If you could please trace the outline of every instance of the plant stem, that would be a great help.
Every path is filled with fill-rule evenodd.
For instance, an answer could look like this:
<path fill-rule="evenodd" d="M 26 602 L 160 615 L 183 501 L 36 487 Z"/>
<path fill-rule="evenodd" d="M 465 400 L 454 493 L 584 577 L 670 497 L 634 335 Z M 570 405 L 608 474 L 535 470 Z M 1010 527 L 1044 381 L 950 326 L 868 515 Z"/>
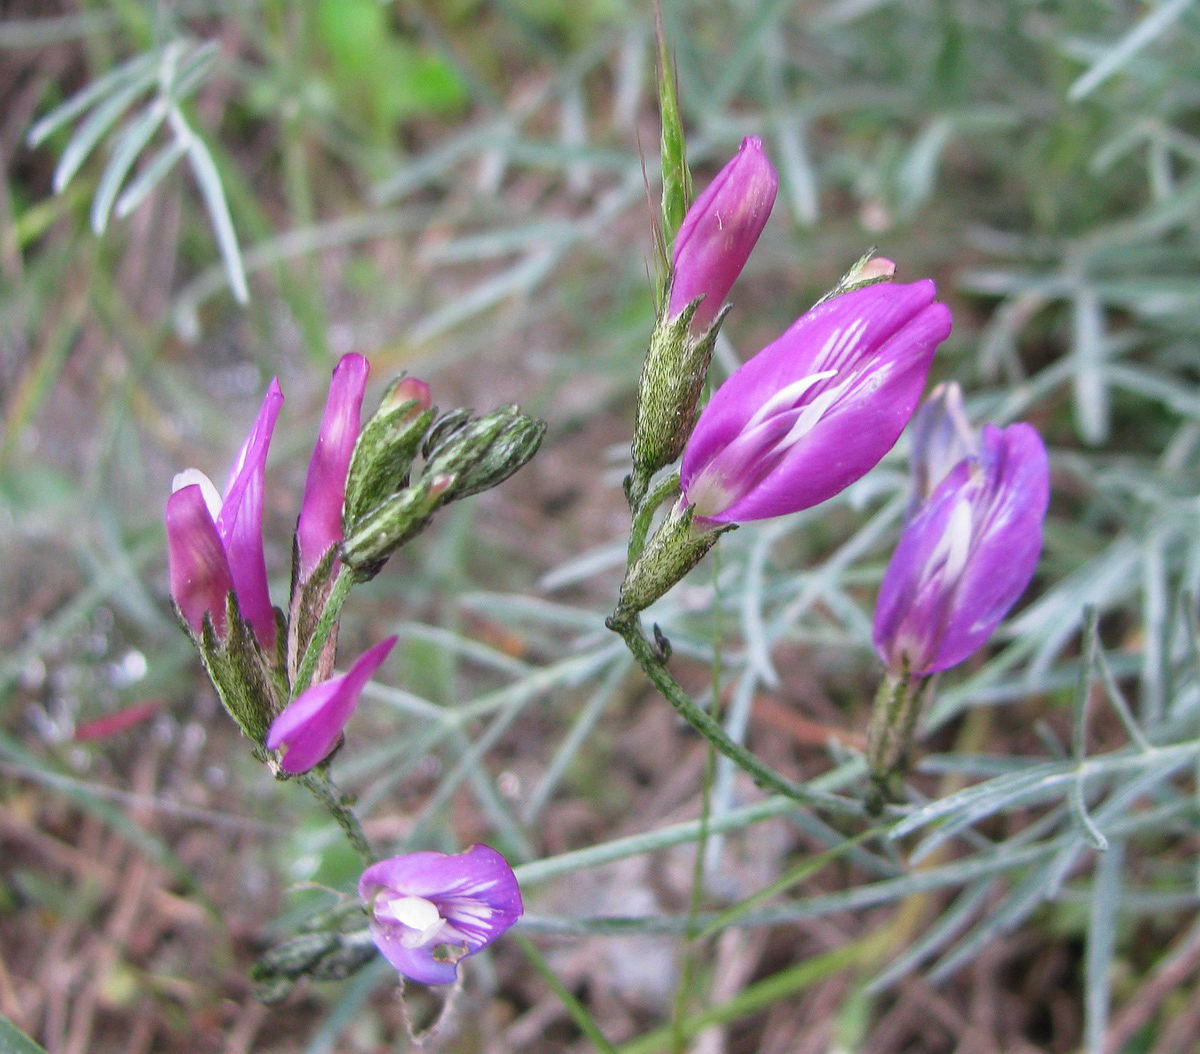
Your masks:
<path fill-rule="evenodd" d="M 686 721 L 751 778 L 761 789 L 783 795 L 799 803 L 827 808 L 845 815 L 862 816 L 861 807 L 836 796 L 813 791 L 782 776 L 756 758 L 752 753 L 729 737 L 720 724 L 698 706 L 671 675 L 659 650 L 646 638 L 636 613 L 620 612 L 608 620 L 608 627 L 620 635 L 643 670 L 655 686 Z"/>
<path fill-rule="evenodd" d="M 362 827 L 356 815 L 343 799 L 327 776 L 318 773 L 314 770 L 295 777 L 307 789 L 325 806 L 342 829 L 364 864 L 374 863 L 377 858 L 366 837 Z"/>
<path fill-rule="evenodd" d="M 881 681 L 873 706 L 867 741 L 867 758 L 872 787 L 867 796 L 867 810 L 872 815 L 878 815 L 887 803 L 901 800 L 901 786 L 908 769 L 909 753 L 919 717 L 924 707 L 924 689 L 931 679 L 911 676 L 905 668 L 898 673 L 889 674 Z"/>
<path fill-rule="evenodd" d="M 588 1037 L 598 1054 L 615 1054 L 616 1049 L 607 1039 L 584 1005 L 575 997 L 554 972 L 552 968 L 529 938 L 516 931 L 510 938 L 516 942 L 532 965 L 558 998 L 579 1029 Z"/>
<path fill-rule="evenodd" d="M 632 567 L 643 551 L 654 513 L 665 501 L 678 495 L 680 491 L 680 477 L 678 472 L 674 472 L 664 479 L 644 500 L 639 498 L 638 503 L 635 507 L 628 550 L 627 566 Z"/>
<path fill-rule="evenodd" d="M 308 688 L 322 650 L 338 622 L 341 610 L 355 581 L 354 573 L 347 565 L 342 565 L 299 666 L 291 691 L 291 699 L 294 700 Z"/>

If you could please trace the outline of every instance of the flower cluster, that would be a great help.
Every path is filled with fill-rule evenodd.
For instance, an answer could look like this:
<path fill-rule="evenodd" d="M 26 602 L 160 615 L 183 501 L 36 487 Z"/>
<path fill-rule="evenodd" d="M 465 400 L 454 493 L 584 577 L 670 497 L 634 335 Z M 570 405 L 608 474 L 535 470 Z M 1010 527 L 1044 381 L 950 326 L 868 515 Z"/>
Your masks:
<path fill-rule="evenodd" d="M 704 556 L 722 532 L 744 522 L 790 514 L 827 501 L 864 475 L 893 447 L 917 407 L 937 347 L 949 335 L 953 319 L 929 280 L 893 285 L 894 263 L 868 254 L 815 306 L 722 383 L 697 418 L 696 409 L 722 314 L 719 307 L 757 242 L 774 199 L 778 180 L 757 139 L 746 139 L 739 152 L 687 212 L 676 245 L 670 297 L 654 331 L 641 380 L 628 497 L 638 518 L 653 474 L 680 457 L 679 501 L 627 570 L 613 624 L 617 627 L 663 595 Z"/>
<path fill-rule="evenodd" d="M 264 466 L 284 395 L 274 379 L 221 495 L 206 475 L 192 468 L 179 474 L 165 509 L 171 594 L 181 623 L 197 647 L 223 703 L 263 758 L 281 778 L 322 770 L 304 781 L 331 809 L 366 860 L 374 857 L 357 821 L 323 775 L 364 688 L 397 643 L 394 635 L 366 650 L 343 675 L 333 676 L 338 619 L 349 586 L 374 576 L 396 549 L 418 533 L 442 505 L 493 487 L 525 464 L 538 448 L 546 427 L 509 406 L 481 416 L 459 409 L 438 419 L 427 384 L 401 377 L 390 386 L 378 411 L 360 428 L 361 409 L 370 367 L 362 356 L 348 355 L 335 367 L 307 478 L 293 542 L 293 575 L 286 617 L 270 600 L 263 539 Z M 372 864 L 362 876 L 361 893 L 369 908 L 371 933 L 381 952 L 406 976 L 435 985 L 455 980 L 457 961 L 480 950 L 515 922 L 523 910 L 515 877 L 502 856 L 484 845 L 461 854 L 417 853 Z M 336 927 L 297 938 L 265 957 L 257 969 L 268 993 L 282 995 L 299 975 L 335 976 L 362 963 Z"/>

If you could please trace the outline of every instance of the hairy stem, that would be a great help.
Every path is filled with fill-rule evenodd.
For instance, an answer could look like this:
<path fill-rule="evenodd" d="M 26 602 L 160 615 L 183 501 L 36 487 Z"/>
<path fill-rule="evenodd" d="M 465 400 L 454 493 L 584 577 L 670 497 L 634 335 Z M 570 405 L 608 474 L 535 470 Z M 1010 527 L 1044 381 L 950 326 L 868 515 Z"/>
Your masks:
<path fill-rule="evenodd" d="M 638 496 L 638 503 L 635 507 L 628 550 L 627 566 L 632 567 L 643 551 L 654 513 L 664 502 L 677 496 L 680 492 L 680 477 L 678 472 L 673 472 L 661 482 L 647 497 L 643 487 L 643 496 Z"/>
<path fill-rule="evenodd" d="M 824 808 L 844 815 L 861 816 L 861 807 L 837 796 L 814 791 L 784 777 L 756 758 L 751 752 L 728 736 L 719 723 L 696 704 L 668 670 L 662 650 L 646 638 L 636 613 L 618 611 L 607 622 L 608 627 L 621 636 L 646 675 L 680 715 L 723 754 L 746 773 L 763 790 L 783 795 L 799 803 Z"/>
<path fill-rule="evenodd" d="M 296 777 L 333 816 L 364 863 L 368 865 L 375 862 L 377 858 L 366 837 L 362 826 L 353 810 L 326 775 L 321 774 L 314 770 Z"/>

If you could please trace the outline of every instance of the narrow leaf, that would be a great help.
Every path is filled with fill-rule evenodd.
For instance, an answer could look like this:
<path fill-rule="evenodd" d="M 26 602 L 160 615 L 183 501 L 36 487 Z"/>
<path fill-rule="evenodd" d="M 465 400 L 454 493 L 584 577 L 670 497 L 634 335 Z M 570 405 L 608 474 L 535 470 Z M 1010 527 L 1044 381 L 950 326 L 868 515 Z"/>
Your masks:
<path fill-rule="evenodd" d="M 159 59 L 160 53 L 156 51 L 132 59 L 97 79 L 57 107 L 37 122 L 27 134 L 27 142 L 30 147 L 37 147 L 57 129 L 77 116 L 99 99 L 122 86 L 131 78 L 141 77 L 148 71 L 152 70 Z"/>
<path fill-rule="evenodd" d="M 0 1014 L 0 1054 L 46 1054 L 43 1048 L 22 1032 L 5 1017 Z"/>
<path fill-rule="evenodd" d="M 129 185 L 117 201 L 114 211 L 117 218 L 123 218 L 136 209 L 150 192 L 165 176 L 186 151 L 186 144 L 178 141 L 173 141 L 157 153 Z"/>
<path fill-rule="evenodd" d="M 223 260 L 233 295 L 242 304 L 248 303 L 249 296 L 242 256 L 219 175 L 210 153 L 201 139 L 191 132 L 186 141 L 188 158 L 204 199 Z"/>
<path fill-rule="evenodd" d="M 660 4 L 656 9 L 656 36 L 658 47 L 658 95 L 661 118 L 661 146 L 662 191 L 661 206 L 662 240 L 658 248 L 662 255 L 658 262 L 658 270 L 664 281 L 669 271 L 672 247 L 691 200 L 691 179 L 686 157 L 686 146 L 681 115 L 679 110 L 676 77 L 668 49 Z"/>
<path fill-rule="evenodd" d="M 140 114 L 126 126 L 116 144 L 111 158 L 100 179 L 93 202 L 91 213 L 91 224 L 94 232 L 99 235 L 105 231 L 113 204 L 131 168 L 166 116 L 168 109 L 164 99 L 158 99 L 146 106 Z"/>
<path fill-rule="evenodd" d="M 64 151 L 54 174 L 53 185 L 55 193 L 60 193 L 75 174 L 102 137 L 131 104 L 137 96 L 152 86 L 155 80 L 155 72 L 150 68 L 135 76 L 105 99 L 76 130 Z"/>
<path fill-rule="evenodd" d="M 1168 29 L 1191 5 L 1194 0 L 1166 0 L 1156 7 L 1107 52 L 1085 73 L 1076 80 L 1069 90 L 1068 97 L 1071 101 L 1079 101 L 1129 62 L 1135 54 Z"/>

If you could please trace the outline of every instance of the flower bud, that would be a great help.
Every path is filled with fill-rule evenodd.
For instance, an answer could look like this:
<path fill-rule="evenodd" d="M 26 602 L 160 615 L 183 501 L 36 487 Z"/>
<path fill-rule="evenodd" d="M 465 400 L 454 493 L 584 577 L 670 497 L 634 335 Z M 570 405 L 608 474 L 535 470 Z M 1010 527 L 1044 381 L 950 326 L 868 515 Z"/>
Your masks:
<path fill-rule="evenodd" d="M 363 427 L 353 450 L 346 485 L 343 518 L 344 533 L 350 534 L 350 526 L 407 485 L 413 460 L 434 417 L 428 385 L 416 378 L 402 377 L 395 380 L 384 395 L 379 408 Z"/>
<path fill-rule="evenodd" d="M 748 136 L 739 151 L 689 209 L 676 239 L 669 302 L 657 319 L 640 378 L 632 455 L 634 469 L 630 495 L 636 505 L 653 474 L 679 457 L 695 422 L 696 412 L 724 312 L 721 305 L 753 249 L 771 211 L 778 185 L 777 175 L 763 153 L 761 140 Z"/>
<path fill-rule="evenodd" d="M 746 137 L 734 158 L 726 164 L 687 212 L 675 242 L 673 276 L 666 318 L 677 318 L 695 299 L 703 297 L 689 325 L 701 334 L 715 322 L 727 294 L 741 272 L 769 217 L 778 189 L 778 176 L 764 154 L 760 138 Z"/>
<path fill-rule="evenodd" d="M 882 581 L 874 621 L 874 646 L 891 673 L 923 677 L 958 664 L 984 644 L 1027 586 L 1034 573 L 1042 543 L 1042 527 L 1049 498 L 1049 471 L 1046 450 L 1036 430 L 1028 424 L 1015 424 L 1003 429 L 986 426 L 978 453 L 959 462 L 921 506 L 906 527 Z"/>
<path fill-rule="evenodd" d="M 356 571 L 359 581 L 366 581 L 375 576 L 395 550 L 412 539 L 427 526 L 434 513 L 446 501 L 445 496 L 452 483 L 450 477 L 421 478 L 373 507 L 363 516 L 347 524 L 346 537 L 342 547 L 342 561 Z"/>
<path fill-rule="evenodd" d="M 855 262 L 853 266 L 841 277 L 837 283 L 816 302 L 815 307 L 851 291 L 893 280 L 897 265 L 889 259 L 875 256 L 876 249 L 872 248 Z"/>
<path fill-rule="evenodd" d="M 360 414 L 369 368 L 367 360 L 360 355 L 348 354 L 342 358 L 333 372 L 324 414 L 310 462 L 296 533 L 296 539 L 301 582 L 309 577 L 330 548 L 342 540 L 342 515 L 350 460 L 359 435 Z"/>
<path fill-rule="evenodd" d="M 733 373 L 705 406 L 682 456 L 681 483 L 685 499 L 695 507 L 696 520 L 723 523 L 769 518 L 809 508 L 836 495 L 871 469 L 893 446 L 912 415 L 925 382 L 936 346 L 951 332 L 950 310 L 934 300 L 934 284 L 926 280 L 907 285 L 875 284 L 840 295 L 810 310 L 779 338 Z"/>
<path fill-rule="evenodd" d="M 538 450 L 546 431 L 546 423 L 523 415 L 514 405 L 495 410 L 479 418 L 470 418 L 470 411 L 456 411 L 435 424 L 426 443 L 426 462 L 422 471 L 422 478 L 446 478 L 450 481 L 442 503 L 456 501 L 498 485 L 526 464 Z"/>

